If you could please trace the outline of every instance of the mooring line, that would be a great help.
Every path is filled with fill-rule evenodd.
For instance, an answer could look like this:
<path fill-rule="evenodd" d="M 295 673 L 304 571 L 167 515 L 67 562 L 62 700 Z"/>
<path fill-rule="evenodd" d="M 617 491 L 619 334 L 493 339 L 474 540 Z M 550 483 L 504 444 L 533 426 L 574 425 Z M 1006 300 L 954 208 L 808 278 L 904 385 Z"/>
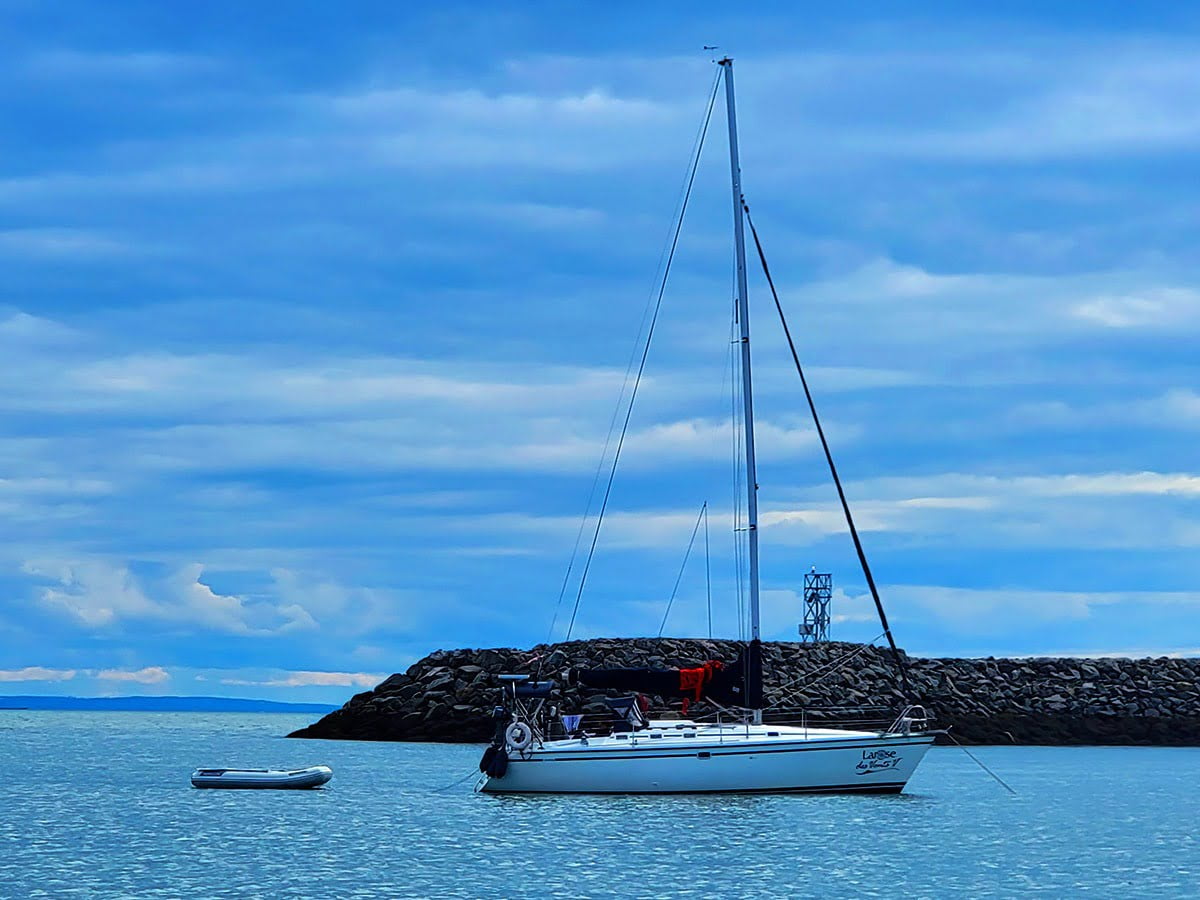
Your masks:
<path fill-rule="evenodd" d="M 975 763 L 1013 795 L 1016 796 L 1017 792 L 973 754 L 963 745 L 947 730 L 945 733 L 948 738 L 968 755 Z"/>
<path fill-rule="evenodd" d="M 452 783 L 440 788 L 434 789 L 430 792 L 437 793 L 446 791 L 458 786 L 473 777 L 476 777 L 479 773 L 475 770 L 473 770 L 465 776 Z"/>

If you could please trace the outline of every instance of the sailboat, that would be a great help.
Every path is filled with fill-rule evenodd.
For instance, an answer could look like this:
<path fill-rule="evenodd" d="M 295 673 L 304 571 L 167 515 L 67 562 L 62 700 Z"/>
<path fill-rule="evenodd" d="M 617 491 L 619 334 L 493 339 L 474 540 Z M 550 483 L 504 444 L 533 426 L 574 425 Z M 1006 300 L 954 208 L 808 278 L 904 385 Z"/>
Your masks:
<path fill-rule="evenodd" d="M 725 89 L 732 187 L 745 458 L 750 640 L 738 660 L 728 665 L 716 660 L 685 669 L 593 669 L 566 673 L 584 686 L 685 697 L 710 702 L 719 712 L 707 718 L 651 719 L 637 697 L 610 701 L 614 713 L 605 733 L 587 733 L 576 716 L 558 716 L 552 700 L 556 683 L 527 674 L 500 674 L 504 701 L 494 712 L 496 735 L 480 763 L 479 790 L 490 793 L 612 793 L 645 794 L 740 792 L 835 792 L 879 794 L 901 792 L 936 736 L 922 706 L 908 705 L 874 731 L 765 722 L 760 618 L 757 490 L 745 238 L 745 224 L 749 221 L 773 294 L 774 290 L 742 191 L 738 149 L 732 58 L 719 60 Z M 899 658 L 805 381 L 805 390 L 866 576 L 898 664 Z"/>

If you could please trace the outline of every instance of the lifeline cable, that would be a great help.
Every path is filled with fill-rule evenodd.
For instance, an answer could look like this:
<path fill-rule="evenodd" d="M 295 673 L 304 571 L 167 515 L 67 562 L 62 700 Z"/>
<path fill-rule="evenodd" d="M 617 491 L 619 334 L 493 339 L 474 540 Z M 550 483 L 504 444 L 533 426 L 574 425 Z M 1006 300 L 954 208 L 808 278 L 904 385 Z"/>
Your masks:
<path fill-rule="evenodd" d="M 647 334 L 620 434 L 614 454 L 605 490 L 585 562 L 566 635 L 566 641 L 571 636 L 610 496 L 617 468 L 654 333 L 695 179 L 720 81 L 719 74 L 714 80 L 702 126 L 695 146 L 681 206 L 672 237 Z"/>
<path fill-rule="evenodd" d="M 866 580 L 869 588 L 907 698 L 911 693 L 907 672 L 894 639 L 860 539 L 824 432 L 786 320 L 784 312 L 770 272 L 760 240 L 751 218 L 749 207 L 743 195 L 741 202 L 754 241 L 761 265 L 773 298 L 810 410 L 841 504 L 848 527 Z"/>

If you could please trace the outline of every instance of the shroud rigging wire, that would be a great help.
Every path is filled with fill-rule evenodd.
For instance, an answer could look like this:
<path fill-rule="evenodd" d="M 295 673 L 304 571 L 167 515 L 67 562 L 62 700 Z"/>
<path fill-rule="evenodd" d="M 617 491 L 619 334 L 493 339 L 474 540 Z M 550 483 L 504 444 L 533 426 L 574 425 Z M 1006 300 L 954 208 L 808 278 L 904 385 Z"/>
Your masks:
<path fill-rule="evenodd" d="M 666 288 L 695 179 L 719 84 L 720 77 L 719 73 L 714 79 L 708 101 L 702 126 L 696 140 L 686 180 L 686 185 L 664 265 L 644 344 L 610 468 L 605 489 L 582 572 L 566 635 L 567 641 L 571 637 L 609 499 L 638 391 L 644 371 Z"/>

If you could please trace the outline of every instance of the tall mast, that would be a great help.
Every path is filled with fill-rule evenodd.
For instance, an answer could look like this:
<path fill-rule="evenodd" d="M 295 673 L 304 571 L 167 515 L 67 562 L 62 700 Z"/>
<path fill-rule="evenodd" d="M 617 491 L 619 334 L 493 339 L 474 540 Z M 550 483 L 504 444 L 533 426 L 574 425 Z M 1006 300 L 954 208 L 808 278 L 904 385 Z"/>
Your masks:
<path fill-rule="evenodd" d="M 749 587 L 751 640 L 746 659 L 746 705 L 753 710 L 755 724 L 761 723 L 762 692 L 762 676 L 760 630 L 757 513 L 757 486 L 754 440 L 751 364 L 746 264 L 744 234 L 743 199 L 737 138 L 732 59 L 727 57 L 719 61 L 724 70 L 728 122 L 736 262 L 737 302 L 740 330 L 742 386 L 745 440 L 749 566 Z"/>

